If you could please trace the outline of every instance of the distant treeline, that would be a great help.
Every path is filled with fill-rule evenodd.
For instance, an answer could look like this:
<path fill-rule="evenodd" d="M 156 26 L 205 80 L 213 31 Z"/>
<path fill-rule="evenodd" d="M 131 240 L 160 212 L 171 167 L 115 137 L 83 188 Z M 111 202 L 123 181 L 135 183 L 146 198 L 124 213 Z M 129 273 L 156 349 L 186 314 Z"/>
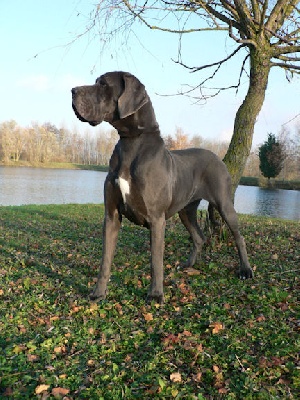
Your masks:
<path fill-rule="evenodd" d="M 86 130 L 83 134 L 75 129 L 71 131 L 65 127 L 58 128 L 53 124 L 48 122 L 43 124 L 33 123 L 28 127 L 20 127 L 14 119 L 0 123 L 0 161 L 6 165 L 22 161 L 32 165 L 53 162 L 89 165 L 107 165 L 115 145 L 119 138 L 117 132 L 113 129 L 104 131 L 100 126 L 92 131 Z M 280 133 L 281 139 L 284 143 L 286 155 L 283 169 L 277 180 L 300 180 L 300 127 L 293 136 L 287 130 Z M 166 145 L 169 149 L 181 149 L 191 147 L 203 147 L 211 150 L 223 158 L 228 148 L 228 142 L 207 140 L 198 135 L 191 137 L 183 132 L 182 128 L 177 128 L 174 133 L 164 137 Z M 258 149 L 255 149 L 250 155 L 243 176 L 261 177 L 259 166 Z"/>
<path fill-rule="evenodd" d="M 71 131 L 65 128 L 58 128 L 49 122 L 42 125 L 33 122 L 28 128 L 21 127 L 14 121 L 8 121 L 0 124 L 0 156 L 2 161 L 7 164 L 13 161 L 26 161 L 33 164 L 37 163 L 58 162 L 66 162 L 89 165 L 93 164 L 98 165 L 107 165 L 111 154 L 118 139 L 118 136 L 115 130 L 107 132 L 96 131 L 94 135 L 87 131 L 83 135 L 75 130 Z"/>

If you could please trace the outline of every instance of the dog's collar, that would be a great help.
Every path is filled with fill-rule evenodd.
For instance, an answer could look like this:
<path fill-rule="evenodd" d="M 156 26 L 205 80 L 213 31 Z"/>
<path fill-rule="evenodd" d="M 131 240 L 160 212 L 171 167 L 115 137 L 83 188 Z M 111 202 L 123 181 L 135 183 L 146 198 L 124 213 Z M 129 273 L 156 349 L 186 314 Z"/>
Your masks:
<path fill-rule="evenodd" d="M 138 130 L 133 130 L 127 129 L 123 131 L 124 130 L 118 130 L 118 135 L 119 133 L 120 138 L 133 138 L 131 139 L 138 137 L 143 134 L 147 134 L 152 135 L 159 134 L 160 136 L 160 131 L 158 126 L 150 128 L 147 129 L 145 128 L 142 128 Z"/>

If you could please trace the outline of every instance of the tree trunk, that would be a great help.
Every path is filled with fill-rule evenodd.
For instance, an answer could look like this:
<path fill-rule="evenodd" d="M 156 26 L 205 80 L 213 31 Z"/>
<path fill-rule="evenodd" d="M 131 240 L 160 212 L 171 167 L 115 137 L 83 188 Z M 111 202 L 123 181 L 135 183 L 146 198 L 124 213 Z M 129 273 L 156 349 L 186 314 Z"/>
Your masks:
<path fill-rule="evenodd" d="M 250 47 L 250 76 L 248 92 L 236 115 L 233 135 L 227 152 L 224 158 L 224 161 L 232 177 L 232 194 L 233 198 L 246 164 L 251 149 L 255 123 L 264 101 L 270 69 L 270 46 L 260 48 Z"/>

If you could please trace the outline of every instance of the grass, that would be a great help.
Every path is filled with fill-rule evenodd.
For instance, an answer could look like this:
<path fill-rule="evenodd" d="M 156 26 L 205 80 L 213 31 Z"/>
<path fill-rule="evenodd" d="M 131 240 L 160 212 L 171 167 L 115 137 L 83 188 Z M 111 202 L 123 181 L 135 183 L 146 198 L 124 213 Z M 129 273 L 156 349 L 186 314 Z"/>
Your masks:
<path fill-rule="evenodd" d="M 17 161 L 19 162 L 9 161 L 11 162 L 7 163 L 0 162 L 0 166 L 15 167 L 34 167 L 39 168 L 62 169 L 70 169 L 75 170 L 73 169 L 88 170 L 107 172 L 108 170 L 108 166 L 102 165 L 87 164 L 83 164 L 64 162 L 46 162 L 42 163 L 40 162 L 32 163 L 25 161 Z"/>
<path fill-rule="evenodd" d="M 180 261 L 186 259 L 190 243 L 186 233 L 176 217 L 169 221 L 166 236 L 165 267 L 165 305 L 145 304 L 145 299 L 150 280 L 149 261 L 149 232 L 125 221 L 119 238 L 107 300 L 99 304 L 89 302 L 88 295 L 95 283 L 101 252 L 101 241 L 103 206 L 92 205 L 0 207 L 0 375 L 0 397 L 4 399 L 194 399 L 297 399 L 300 391 L 299 360 L 299 334 L 300 322 L 299 289 L 300 239 L 298 222 L 241 216 L 241 229 L 245 237 L 252 266 L 255 270 L 255 280 L 239 281 L 234 272 L 239 262 L 230 234 L 221 241 L 211 236 L 195 269 L 185 272 L 177 268 Z"/>
<path fill-rule="evenodd" d="M 259 177 L 251 177 L 247 176 L 245 177 L 241 177 L 239 184 L 241 185 L 248 186 L 255 186 L 265 188 L 279 189 L 292 190 L 300 190 L 300 181 L 298 180 L 283 180 L 273 179 L 269 182 L 268 183 L 268 179 L 261 176 Z"/>

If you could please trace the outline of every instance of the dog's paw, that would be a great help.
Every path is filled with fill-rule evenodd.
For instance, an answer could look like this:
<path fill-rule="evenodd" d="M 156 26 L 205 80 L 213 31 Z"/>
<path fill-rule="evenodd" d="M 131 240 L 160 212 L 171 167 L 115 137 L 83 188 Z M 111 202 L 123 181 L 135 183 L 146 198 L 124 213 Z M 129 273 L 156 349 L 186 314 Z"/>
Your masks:
<path fill-rule="evenodd" d="M 106 293 L 102 294 L 103 293 L 98 293 L 95 289 L 89 296 L 90 300 L 94 302 L 105 300 L 106 296 Z"/>
<path fill-rule="evenodd" d="M 146 301 L 148 302 L 146 303 L 151 303 L 153 300 L 155 303 L 162 304 L 164 303 L 164 297 L 163 293 L 148 293 Z"/>
<path fill-rule="evenodd" d="M 244 280 L 247 279 L 253 278 L 254 274 L 253 276 L 253 270 L 249 267 L 245 268 L 245 267 L 240 269 L 239 274 L 240 279 Z"/>

